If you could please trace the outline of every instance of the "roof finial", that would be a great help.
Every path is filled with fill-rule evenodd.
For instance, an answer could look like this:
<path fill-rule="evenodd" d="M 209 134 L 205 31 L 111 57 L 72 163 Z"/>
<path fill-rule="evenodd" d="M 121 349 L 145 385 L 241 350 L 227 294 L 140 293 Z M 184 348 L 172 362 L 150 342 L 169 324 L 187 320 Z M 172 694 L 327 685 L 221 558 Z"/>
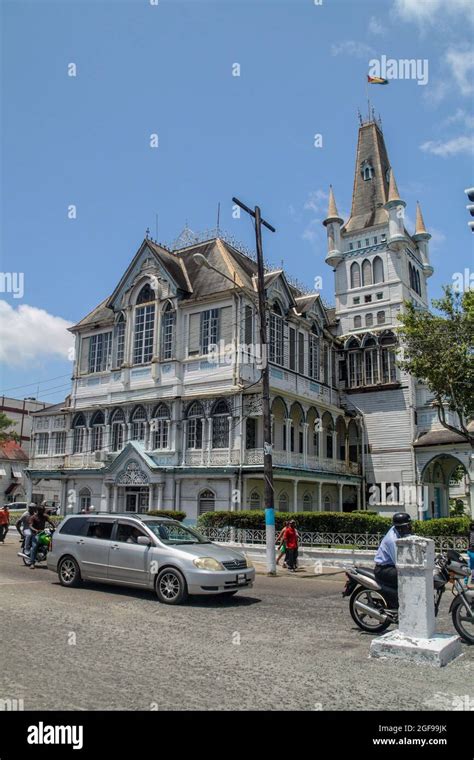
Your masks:
<path fill-rule="evenodd" d="M 145 232 L 146 238 L 147 239 L 149 239 L 150 234 L 150 230 L 148 226 L 146 229 L 146 234 Z"/>

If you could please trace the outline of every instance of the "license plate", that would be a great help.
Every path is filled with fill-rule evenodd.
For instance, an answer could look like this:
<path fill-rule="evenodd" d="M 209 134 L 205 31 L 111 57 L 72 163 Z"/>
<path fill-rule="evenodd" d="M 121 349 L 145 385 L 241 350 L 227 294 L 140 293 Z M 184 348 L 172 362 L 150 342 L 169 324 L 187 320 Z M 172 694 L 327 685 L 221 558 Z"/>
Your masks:
<path fill-rule="evenodd" d="M 242 573 L 237 575 L 237 582 L 240 584 L 245 584 L 246 582 L 246 577 L 244 573 Z"/>

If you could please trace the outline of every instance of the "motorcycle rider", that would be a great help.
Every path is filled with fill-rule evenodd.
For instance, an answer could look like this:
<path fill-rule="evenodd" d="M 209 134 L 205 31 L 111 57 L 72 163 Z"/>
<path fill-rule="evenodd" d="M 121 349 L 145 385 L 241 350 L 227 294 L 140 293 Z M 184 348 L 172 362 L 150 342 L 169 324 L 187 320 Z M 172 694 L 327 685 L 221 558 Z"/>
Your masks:
<path fill-rule="evenodd" d="M 396 564 L 396 540 L 412 533 L 412 522 L 409 513 L 398 512 L 393 515 L 392 520 L 393 524 L 382 540 L 375 556 L 375 568 L 374 572 L 376 580 L 382 585 L 392 587 L 396 595 L 398 587 L 398 580 Z"/>
<path fill-rule="evenodd" d="M 44 529 L 47 522 L 54 530 L 55 526 L 45 512 L 45 505 L 43 504 L 38 507 L 36 512 L 31 516 L 29 518 L 29 526 L 32 532 L 32 537 L 30 555 L 30 563 L 29 565 L 30 569 L 35 568 L 35 564 L 38 545 L 38 534 Z"/>
<path fill-rule="evenodd" d="M 31 546 L 32 534 L 29 524 L 29 518 L 33 515 L 36 510 L 36 504 L 32 502 L 16 522 L 16 528 L 24 542 L 22 551 L 18 553 L 18 556 L 29 556 Z"/>

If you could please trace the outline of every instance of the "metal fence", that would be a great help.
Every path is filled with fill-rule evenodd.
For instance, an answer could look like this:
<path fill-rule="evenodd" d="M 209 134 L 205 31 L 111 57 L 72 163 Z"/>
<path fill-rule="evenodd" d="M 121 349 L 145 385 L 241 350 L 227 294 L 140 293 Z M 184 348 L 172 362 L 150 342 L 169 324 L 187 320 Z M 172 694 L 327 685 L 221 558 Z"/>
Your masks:
<path fill-rule="evenodd" d="M 350 548 L 365 550 L 376 550 L 385 533 L 343 533 L 299 531 L 299 543 L 301 547 Z M 265 530 L 227 527 L 221 528 L 200 527 L 199 532 L 211 540 L 222 543 L 231 543 L 257 545 L 266 543 Z M 432 538 L 435 542 L 435 546 L 438 551 L 453 549 L 466 552 L 468 544 L 467 538 L 462 536 L 433 536 Z"/>

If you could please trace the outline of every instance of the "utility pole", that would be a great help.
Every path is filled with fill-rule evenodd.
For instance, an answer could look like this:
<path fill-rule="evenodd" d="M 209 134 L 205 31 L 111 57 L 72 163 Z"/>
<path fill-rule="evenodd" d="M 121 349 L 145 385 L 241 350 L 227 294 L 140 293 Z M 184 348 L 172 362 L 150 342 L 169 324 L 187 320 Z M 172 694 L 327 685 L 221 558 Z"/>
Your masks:
<path fill-rule="evenodd" d="M 266 321 L 266 303 L 261 225 L 275 233 L 275 228 L 262 218 L 260 209 L 257 205 L 253 210 L 234 197 L 232 201 L 254 218 L 258 274 L 258 297 L 260 324 L 260 333 L 261 353 L 263 365 L 261 373 L 262 383 L 263 416 L 264 438 L 264 498 L 265 514 L 267 571 L 268 575 L 276 575 L 275 544 L 275 520 L 273 474 L 272 449 L 272 433 L 271 426 L 269 370 L 267 346 Z"/>

